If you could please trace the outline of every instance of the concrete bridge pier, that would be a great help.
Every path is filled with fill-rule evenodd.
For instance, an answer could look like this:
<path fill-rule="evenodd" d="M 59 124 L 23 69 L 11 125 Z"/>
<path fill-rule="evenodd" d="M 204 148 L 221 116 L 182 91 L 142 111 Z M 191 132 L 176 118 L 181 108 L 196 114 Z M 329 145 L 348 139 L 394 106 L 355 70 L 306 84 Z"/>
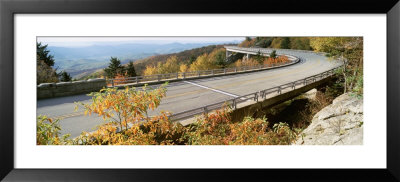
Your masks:
<path fill-rule="evenodd" d="M 232 55 L 232 52 L 227 50 L 226 51 L 226 61 L 228 61 L 230 56 Z"/>
<path fill-rule="evenodd" d="M 255 113 L 264 109 L 273 107 L 274 106 L 285 101 L 292 99 L 314 88 L 321 89 L 327 85 L 333 82 L 329 82 L 335 77 L 330 76 L 328 77 L 323 79 L 295 89 L 275 96 L 273 97 L 264 99 L 259 102 L 248 103 L 248 105 L 238 106 L 238 108 L 231 113 L 232 122 L 233 121 L 242 121 L 245 116 L 254 116 Z"/>

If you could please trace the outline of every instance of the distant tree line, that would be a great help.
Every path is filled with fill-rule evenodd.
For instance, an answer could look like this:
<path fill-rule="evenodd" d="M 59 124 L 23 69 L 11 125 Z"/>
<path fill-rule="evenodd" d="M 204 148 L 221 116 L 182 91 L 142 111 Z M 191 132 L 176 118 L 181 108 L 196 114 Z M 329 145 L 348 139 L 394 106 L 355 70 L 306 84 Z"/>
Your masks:
<path fill-rule="evenodd" d="M 179 65 L 183 64 L 187 65 L 187 66 L 191 64 L 200 56 L 204 54 L 209 54 L 216 49 L 223 48 L 223 45 L 209 45 L 211 46 L 206 46 L 189 50 L 184 51 L 177 53 L 168 54 L 152 56 L 135 62 L 135 68 L 139 76 L 140 75 L 144 75 L 144 71 L 147 67 L 151 65 L 151 66 L 156 67 L 159 63 L 160 62 L 164 64 L 165 63 L 166 63 L 169 58 L 172 57 L 176 56 Z"/>
<path fill-rule="evenodd" d="M 160 74 L 171 73 L 182 72 L 193 71 L 206 70 L 213 69 L 224 68 L 228 65 L 226 61 L 226 56 L 225 49 L 221 47 L 215 48 L 209 53 L 204 53 L 196 57 L 190 56 L 188 60 L 180 60 L 178 56 L 174 55 L 168 58 L 165 63 L 159 62 L 155 65 L 147 65 L 145 70 L 143 71 L 143 75 L 149 75 Z"/>
<path fill-rule="evenodd" d="M 310 37 L 256 37 L 252 38 L 250 37 L 246 37 L 244 41 L 239 44 L 238 46 L 243 47 L 255 47 L 266 48 L 285 49 L 289 49 L 308 50 L 312 50 L 312 48 L 310 45 Z"/>

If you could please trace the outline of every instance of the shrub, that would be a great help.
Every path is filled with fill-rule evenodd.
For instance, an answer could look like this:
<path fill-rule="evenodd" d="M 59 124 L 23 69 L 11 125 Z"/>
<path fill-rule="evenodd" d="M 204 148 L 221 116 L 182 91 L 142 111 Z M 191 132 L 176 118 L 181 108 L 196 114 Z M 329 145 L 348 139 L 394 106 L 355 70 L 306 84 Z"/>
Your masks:
<path fill-rule="evenodd" d="M 92 103 L 88 104 L 77 102 L 77 110 L 78 105 L 82 105 L 85 109 L 85 115 L 88 114 L 96 113 L 100 116 L 102 116 L 104 120 L 109 121 L 113 123 L 117 123 L 122 131 L 124 126 L 128 130 L 128 123 L 134 124 L 139 122 L 145 120 L 149 121 L 148 113 L 148 109 L 154 110 L 161 103 L 161 98 L 165 96 L 166 92 L 166 88 L 164 87 L 168 84 L 164 84 L 156 89 L 148 90 L 146 85 L 140 90 L 136 90 L 135 88 L 131 88 L 127 87 L 123 90 L 119 90 L 116 88 L 105 88 L 99 91 L 101 92 L 95 92 L 88 95 L 92 97 Z"/>
<path fill-rule="evenodd" d="M 117 73 L 114 78 L 115 80 L 113 81 L 114 85 L 127 84 L 128 79 L 129 75 L 128 77 L 127 73 L 123 74 L 119 73 Z M 107 86 L 111 86 L 111 82 L 110 84 Z"/>
<path fill-rule="evenodd" d="M 70 135 L 63 135 L 62 138 L 59 137 L 61 128 L 60 128 L 58 119 L 54 120 L 45 116 L 41 115 L 37 117 L 37 126 L 36 141 L 37 145 L 55 145 L 66 144 L 67 139 Z"/>
<path fill-rule="evenodd" d="M 75 139 L 73 143 L 83 145 L 171 145 L 184 144 L 181 136 L 184 131 L 183 126 L 179 123 L 173 123 L 168 120 L 168 113 L 162 112 L 160 116 L 156 116 L 151 118 L 148 122 L 138 123 L 134 123 L 131 127 L 119 132 L 117 126 L 113 123 L 108 123 L 101 126 L 94 132 L 89 133 L 85 132 Z"/>
<path fill-rule="evenodd" d="M 196 123 L 189 127 L 187 133 L 184 135 L 188 145 L 268 145 L 289 144 L 297 137 L 289 127 L 282 127 L 275 131 L 268 127 L 268 123 L 265 118 L 260 118 L 254 119 L 250 117 L 245 117 L 243 121 L 239 122 L 232 122 L 230 116 L 228 108 L 222 110 L 218 110 L 214 113 L 202 117 L 204 118 L 199 118 Z"/>
<path fill-rule="evenodd" d="M 285 63 L 289 62 L 289 60 L 287 56 L 286 56 L 280 55 L 282 56 L 278 56 L 274 58 L 270 57 L 269 57 L 262 63 L 265 65 L 270 65 L 280 63 Z"/>

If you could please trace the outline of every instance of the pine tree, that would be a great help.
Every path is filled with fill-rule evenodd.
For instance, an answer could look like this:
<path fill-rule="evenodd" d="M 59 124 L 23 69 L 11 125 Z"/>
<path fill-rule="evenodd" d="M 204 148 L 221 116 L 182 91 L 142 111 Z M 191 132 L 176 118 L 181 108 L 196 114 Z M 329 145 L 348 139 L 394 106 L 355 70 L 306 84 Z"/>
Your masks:
<path fill-rule="evenodd" d="M 126 68 L 127 75 L 130 77 L 134 77 L 137 76 L 136 73 L 133 62 L 131 61 L 130 61 Z"/>
<path fill-rule="evenodd" d="M 72 79 L 72 78 L 69 73 L 68 73 L 64 71 L 63 70 L 60 74 L 60 81 L 65 82 L 71 81 Z"/>
<path fill-rule="evenodd" d="M 54 56 L 49 54 L 49 52 L 51 51 L 47 50 L 47 46 L 49 45 L 43 45 L 39 42 L 37 42 L 37 59 L 40 60 L 45 61 L 43 62 L 49 66 L 54 66 Z"/>
<path fill-rule="evenodd" d="M 290 41 L 289 37 L 284 37 L 282 40 L 280 48 L 285 49 L 289 49 L 290 47 Z"/>
<path fill-rule="evenodd" d="M 225 68 L 227 65 L 226 59 L 226 55 L 225 51 L 219 51 L 215 53 L 215 64 L 220 68 Z"/>
<path fill-rule="evenodd" d="M 255 57 L 255 58 L 259 64 L 262 64 L 264 60 L 263 56 L 259 50 L 257 54 Z"/>
<path fill-rule="evenodd" d="M 104 69 L 105 72 L 108 78 L 114 78 L 117 74 L 121 74 L 123 72 L 124 68 L 121 64 L 121 61 L 119 59 L 112 57 L 111 56 L 110 62 L 108 67 Z"/>
<path fill-rule="evenodd" d="M 273 50 L 269 56 L 269 57 L 274 58 L 276 58 L 277 57 L 276 50 Z"/>

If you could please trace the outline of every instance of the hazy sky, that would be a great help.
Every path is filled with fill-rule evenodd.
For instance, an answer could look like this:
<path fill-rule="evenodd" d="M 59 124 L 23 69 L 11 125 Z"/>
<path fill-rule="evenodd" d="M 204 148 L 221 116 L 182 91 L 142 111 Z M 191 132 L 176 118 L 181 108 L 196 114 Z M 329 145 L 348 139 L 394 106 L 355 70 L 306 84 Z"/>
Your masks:
<path fill-rule="evenodd" d="M 94 45 L 115 45 L 129 43 L 135 43 L 156 44 L 166 44 L 175 42 L 182 43 L 226 43 L 239 42 L 245 39 L 245 37 L 38 37 L 37 41 L 50 46 L 71 47 L 78 47 Z"/>

